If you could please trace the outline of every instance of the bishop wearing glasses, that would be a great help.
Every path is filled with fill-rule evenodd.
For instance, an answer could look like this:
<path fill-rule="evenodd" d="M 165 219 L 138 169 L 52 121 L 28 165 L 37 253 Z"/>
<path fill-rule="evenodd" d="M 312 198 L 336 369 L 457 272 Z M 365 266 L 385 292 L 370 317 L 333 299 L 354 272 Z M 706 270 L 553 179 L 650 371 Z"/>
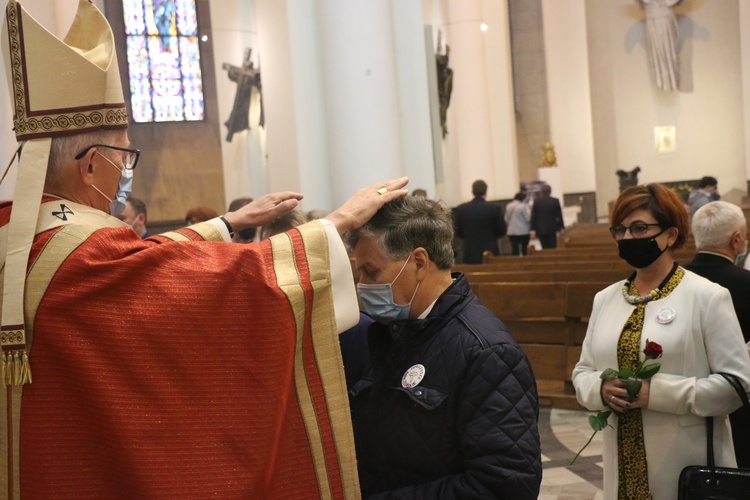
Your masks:
<path fill-rule="evenodd" d="M 144 240 L 117 217 L 128 195 L 140 153 L 128 141 L 127 120 L 111 28 L 91 2 L 80 1 L 77 16 L 63 42 L 44 29 L 14 0 L 9 0 L 3 25 L 2 50 L 11 85 L 19 162 L 14 201 L 0 204 L 0 248 L 2 296 L 0 427 L 0 491 L 9 498 L 113 498 L 358 498 L 359 492 L 347 396 L 337 334 L 357 323 L 359 317 L 350 264 L 339 235 L 367 221 L 383 204 L 404 194 L 405 178 L 362 189 L 324 220 L 312 222 L 259 244 L 231 245 L 231 232 L 266 223 L 295 207 L 302 195 L 292 192 L 272 193 L 221 217 Z M 252 325 L 235 317 L 254 317 Z"/>

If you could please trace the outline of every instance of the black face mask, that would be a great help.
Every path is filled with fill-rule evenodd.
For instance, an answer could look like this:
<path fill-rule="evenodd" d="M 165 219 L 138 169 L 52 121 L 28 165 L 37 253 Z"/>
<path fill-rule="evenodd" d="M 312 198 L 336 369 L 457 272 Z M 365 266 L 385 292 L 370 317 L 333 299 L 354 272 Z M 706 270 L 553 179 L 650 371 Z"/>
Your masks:
<path fill-rule="evenodd" d="M 647 267 L 660 257 L 669 247 L 667 246 L 663 251 L 659 247 L 655 239 L 667 230 L 665 229 L 653 236 L 645 238 L 635 238 L 618 240 L 619 256 L 630 265 L 638 269 Z"/>

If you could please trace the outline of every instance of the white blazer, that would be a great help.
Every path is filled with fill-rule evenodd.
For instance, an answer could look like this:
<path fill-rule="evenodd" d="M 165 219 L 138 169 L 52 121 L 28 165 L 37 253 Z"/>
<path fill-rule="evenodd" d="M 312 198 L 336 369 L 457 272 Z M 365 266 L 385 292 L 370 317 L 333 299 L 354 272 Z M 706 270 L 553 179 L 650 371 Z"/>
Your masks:
<path fill-rule="evenodd" d="M 680 471 L 687 465 L 704 465 L 706 461 L 706 441 L 705 416 L 714 416 L 714 448 L 717 465 L 736 467 L 727 414 L 741 406 L 741 401 L 732 387 L 716 372 L 727 372 L 739 376 L 746 390 L 750 387 L 750 360 L 734 310 L 729 292 L 722 287 L 686 270 L 682 282 L 666 297 L 646 304 L 641 342 L 641 352 L 648 340 L 658 342 L 663 348 L 660 371 L 652 378 L 648 409 L 642 410 L 650 489 L 654 500 L 672 500 L 677 497 L 677 488 Z M 618 369 L 616 347 L 622 328 L 634 309 L 622 296 L 623 281 L 610 286 L 596 295 L 580 359 L 573 371 L 573 382 L 579 402 L 588 409 L 597 411 L 605 408 L 600 396 L 601 381 L 599 377 L 606 368 Z M 604 499 L 617 499 L 618 472 L 617 461 L 617 417 L 613 414 L 608 419 L 613 428 L 604 429 Z M 657 313 L 668 309 L 674 311 L 674 319 L 667 323 L 657 322 Z"/>

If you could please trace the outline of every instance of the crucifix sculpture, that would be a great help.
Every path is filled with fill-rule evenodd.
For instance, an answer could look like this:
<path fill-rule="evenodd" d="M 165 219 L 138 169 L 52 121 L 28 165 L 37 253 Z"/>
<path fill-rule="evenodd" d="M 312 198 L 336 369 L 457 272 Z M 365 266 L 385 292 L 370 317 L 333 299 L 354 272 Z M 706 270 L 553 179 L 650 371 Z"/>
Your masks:
<path fill-rule="evenodd" d="M 449 106 L 452 90 L 453 70 L 449 67 L 450 49 L 446 43 L 444 54 L 442 44 L 442 32 L 438 30 L 438 44 L 436 56 L 436 60 L 440 117 L 441 128 L 443 137 L 447 136 L 447 110 Z"/>
<path fill-rule="evenodd" d="M 222 69 L 227 70 L 230 80 L 237 82 L 237 90 L 231 114 L 229 118 L 225 123 L 228 129 L 227 134 L 226 141 L 231 142 L 233 134 L 245 130 L 250 130 L 249 117 L 252 89 L 256 88 L 261 100 L 260 103 L 261 109 L 260 113 L 259 126 L 264 127 L 264 118 L 262 98 L 261 76 L 259 68 L 255 68 L 254 64 L 251 60 L 251 55 L 252 49 L 246 48 L 243 63 L 241 67 L 234 66 L 227 63 L 222 64 Z"/>

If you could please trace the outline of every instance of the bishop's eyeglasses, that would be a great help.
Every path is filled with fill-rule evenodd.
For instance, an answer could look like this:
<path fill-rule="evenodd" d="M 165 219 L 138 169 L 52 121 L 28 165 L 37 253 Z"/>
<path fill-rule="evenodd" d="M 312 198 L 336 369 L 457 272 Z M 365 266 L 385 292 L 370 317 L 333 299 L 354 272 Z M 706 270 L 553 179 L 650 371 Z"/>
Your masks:
<path fill-rule="evenodd" d="M 134 170 L 138 162 L 141 150 L 124 148 L 109 145 L 99 144 L 92 144 L 75 156 L 76 161 L 82 158 L 93 148 L 106 148 L 127 153 L 122 158 L 123 168 L 130 171 Z"/>
<path fill-rule="evenodd" d="M 613 237 L 618 240 L 624 238 L 626 231 L 629 230 L 632 237 L 637 238 L 645 237 L 650 227 L 661 226 L 659 223 L 653 223 L 635 222 L 628 227 L 619 224 L 608 229 Z"/>

